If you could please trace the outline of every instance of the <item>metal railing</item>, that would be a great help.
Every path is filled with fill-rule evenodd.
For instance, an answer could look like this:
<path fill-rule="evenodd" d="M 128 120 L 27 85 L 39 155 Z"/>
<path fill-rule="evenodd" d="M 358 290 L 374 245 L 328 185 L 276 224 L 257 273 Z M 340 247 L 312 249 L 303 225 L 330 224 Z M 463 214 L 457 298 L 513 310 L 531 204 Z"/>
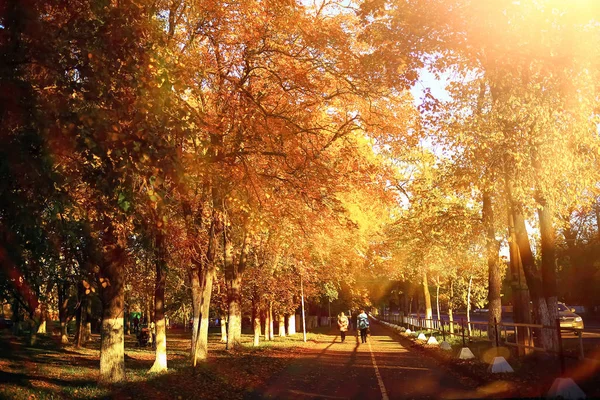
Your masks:
<path fill-rule="evenodd" d="M 463 318 L 457 321 L 447 321 L 443 319 L 430 319 L 412 316 L 389 314 L 379 316 L 381 320 L 407 328 L 414 331 L 419 330 L 432 334 L 436 333 L 446 339 L 446 335 L 451 337 L 462 336 L 463 347 L 472 340 L 491 341 L 488 333 L 493 329 L 495 333 L 495 343 L 497 347 L 502 345 L 519 349 L 525 353 L 532 351 L 550 353 L 559 356 L 562 368 L 564 368 L 564 357 L 574 357 L 580 359 L 585 359 L 585 350 L 583 340 L 584 334 L 592 332 L 571 328 L 561 327 L 559 318 L 553 326 L 546 326 L 538 324 L 531 324 L 508 322 L 499 322 L 467 321 Z M 566 352 L 563 345 L 564 333 L 574 333 L 578 338 L 577 354 L 573 355 Z M 551 330 L 552 338 L 556 333 L 558 342 L 558 348 L 540 346 L 542 330 Z"/>

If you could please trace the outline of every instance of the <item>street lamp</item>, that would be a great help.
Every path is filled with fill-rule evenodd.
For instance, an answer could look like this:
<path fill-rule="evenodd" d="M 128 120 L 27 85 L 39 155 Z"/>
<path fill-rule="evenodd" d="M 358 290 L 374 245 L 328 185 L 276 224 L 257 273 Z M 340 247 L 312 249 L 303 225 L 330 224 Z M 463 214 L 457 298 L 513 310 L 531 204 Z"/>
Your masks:
<path fill-rule="evenodd" d="M 302 273 L 300 273 L 301 287 L 301 295 L 302 313 L 303 333 L 303 341 L 306 342 L 306 331 L 305 312 L 304 297 L 303 286 L 303 282 Z"/>

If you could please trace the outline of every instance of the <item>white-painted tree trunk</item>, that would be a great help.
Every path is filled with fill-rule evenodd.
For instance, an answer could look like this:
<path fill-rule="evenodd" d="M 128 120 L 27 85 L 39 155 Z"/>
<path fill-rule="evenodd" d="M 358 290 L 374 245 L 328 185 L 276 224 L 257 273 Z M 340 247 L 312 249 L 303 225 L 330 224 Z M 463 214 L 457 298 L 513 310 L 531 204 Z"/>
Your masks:
<path fill-rule="evenodd" d="M 288 335 L 292 335 L 296 334 L 296 326 L 295 313 L 291 313 L 288 317 Z"/>
<path fill-rule="evenodd" d="M 225 315 L 221 315 L 220 318 L 221 323 L 220 321 L 221 338 L 220 342 L 223 343 L 227 343 L 227 326 L 226 322 L 227 320 Z"/>
<path fill-rule="evenodd" d="M 453 294 L 454 296 L 453 287 L 453 283 L 454 282 L 450 281 L 450 292 L 448 304 L 448 310 L 449 326 L 449 330 L 451 334 L 454 334 L 454 328 L 453 307 Z"/>
<path fill-rule="evenodd" d="M 253 346 L 255 347 L 259 346 L 261 333 L 261 325 L 260 314 L 258 313 L 257 312 L 253 319 L 253 323 L 254 337 Z"/>
<path fill-rule="evenodd" d="M 286 336 L 285 327 L 285 320 L 284 316 L 280 314 L 278 318 L 279 328 L 279 335 L 280 337 L 284 337 Z"/>
<path fill-rule="evenodd" d="M 467 298 L 467 306 L 466 304 L 467 310 L 467 321 L 468 335 L 471 336 L 472 332 L 471 324 L 470 323 L 471 319 L 470 319 L 471 299 L 471 294 L 472 282 L 473 276 L 471 275 L 469 280 Z"/>
<path fill-rule="evenodd" d="M 440 320 L 440 306 L 439 297 L 440 287 L 439 282 L 436 286 L 436 303 L 437 319 L 438 323 Z"/>

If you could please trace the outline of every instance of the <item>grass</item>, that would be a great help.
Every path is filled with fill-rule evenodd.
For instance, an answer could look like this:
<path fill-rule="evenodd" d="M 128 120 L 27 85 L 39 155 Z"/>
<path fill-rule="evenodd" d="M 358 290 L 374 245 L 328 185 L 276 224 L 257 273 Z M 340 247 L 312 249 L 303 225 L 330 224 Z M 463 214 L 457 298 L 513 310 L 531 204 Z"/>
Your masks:
<path fill-rule="evenodd" d="M 139 398 L 193 398 L 202 392 L 202 398 L 225 398 L 240 399 L 255 396 L 271 377 L 283 370 L 292 361 L 295 352 L 329 342 L 333 339 L 329 328 L 320 328 L 307 334 L 307 343 L 303 342 L 302 333 L 287 337 L 276 336 L 273 341 L 264 342 L 262 336 L 260 346 L 252 347 L 253 335 L 242 335 L 242 346 L 234 351 L 226 351 L 217 334 L 209 336 L 209 360 L 194 369 L 189 364 L 189 333 L 169 331 L 167 344 L 169 371 L 163 374 L 147 374 L 154 360 L 154 350 L 136 347 L 135 336 L 126 336 L 125 349 L 126 383 L 109 387 L 101 387 L 97 385 L 99 365 L 99 338 L 96 334 L 84 348 L 77 349 L 72 346 L 62 346 L 57 337 L 41 335 L 35 346 L 28 346 L 25 339 L 0 333 L 0 348 L 5 349 L 0 354 L 0 398 L 21 399 L 42 399 Z"/>

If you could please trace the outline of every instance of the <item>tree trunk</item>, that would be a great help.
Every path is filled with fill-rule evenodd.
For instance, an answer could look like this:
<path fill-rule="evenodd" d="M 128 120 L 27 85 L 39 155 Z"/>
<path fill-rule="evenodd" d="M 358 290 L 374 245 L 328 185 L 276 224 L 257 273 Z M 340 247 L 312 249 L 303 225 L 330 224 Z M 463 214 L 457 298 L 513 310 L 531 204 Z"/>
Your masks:
<path fill-rule="evenodd" d="M 221 314 L 220 317 L 220 321 L 221 321 L 220 325 L 221 331 L 221 338 L 220 342 L 223 343 L 227 343 L 227 317 L 225 314 Z"/>
<path fill-rule="evenodd" d="M 146 321 L 146 325 L 149 327 L 151 325 L 152 319 L 151 309 L 152 307 L 150 300 L 147 300 L 146 303 L 145 307 L 146 307 L 145 317 Z"/>
<path fill-rule="evenodd" d="M 207 271 L 204 275 L 204 280 L 201 286 L 202 291 L 200 309 L 200 322 L 196 344 L 196 348 L 194 362 L 194 367 L 199 360 L 205 361 L 208 357 L 208 331 L 209 327 L 210 305 L 213 284 L 215 272 L 214 263 L 212 263 L 207 267 Z"/>
<path fill-rule="evenodd" d="M 47 283 L 45 290 L 45 295 L 42 302 L 41 301 L 39 305 L 40 309 L 40 322 L 37 330 L 37 334 L 46 334 L 48 330 L 47 331 L 48 311 L 48 300 L 51 296 L 54 284 L 52 283 Z"/>
<path fill-rule="evenodd" d="M 208 356 L 208 335 L 210 307 L 213 283 L 215 274 L 215 259 L 217 247 L 217 240 L 222 224 L 218 217 L 217 213 L 213 211 L 213 215 L 209 232 L 209 242 L 204 262 L 200 265 L 200 261 L 196 261 L 197 265 L 198 284 L 196 292 L 197 302 L 195 303 L 194 318 L 199 321 L 194 323 L 195 340 L 193 344 L 192 353 L 192 365 L 196 366 L 198 362 L 206 360 Z"/>
<path fill-rule="evenodd" d="M 64 344 L 69 344 L 67 327 L 68 319 L 68 299 L 69 301 L 68 292 L 68 283 L 62 282 L 57 286 L 58 290 L 59 316 L 61 343 Z"/>
<path fill-rule="evenodd" d="M 17 298 L 18 297 L 14 297 L 12 307 L 11 306 L 12 314 L 11 319 L 13 323 L 13 327 L 12 330 L 13 336 L 19 336 L 21 332 L 20 327 L 21 318 L 20 317 L 20 304 Z"/>
<path fill-rule="evenodd" d="M 155 293 L 154 296 L 154 314 L 156 335 L 155 340 L 155 361 L 149 372 L 156 373 L 167 371 L 166 325 L 164 309 L 165 303 L 166 271 L 167 257 L 163 234 L 158 232 L 155 245 L 157 254 L 156 265 Z"/>
<path fill-rule="evenodd" d="M 236 263 L 233 256 L 233 246 L 227 234 L 225 229 L 223 233 L 224 241 L 224 255 L 226 279 L 228 284 L 228 308 L 229 312 L 228 319 L 228 335 L 227 349 L 233 349 L 241 345 L 241 330 L 242 318 L 241 307 L 242 299 L 241 294 L 242 278 L 247 256 L 247 243 L 245 237 L 243 243 L 239 261 Z"/>
<path fill-rule="evenodd" d="M 253 329 L 254 337 L 253 346 L 255 347 L 259 346 L 260 342 L 261 330 L 261 315 L 259 303 L 258 299 L 254 298 L 252 302 L 252 309 Z"/>
<path fill-rule="evenodd" d="M 453 289 L 453 282 L 451 279 L 450 284 L 450 289 L 448 305 L 448 313 L 449 323 L 450 333 L 453 334 L 454 332 L 454 328 L 453 307 L 453 298 L 454 294 Z"/>
<path fill-rule="evenodd" d="M 130 329 L 131 322 L 130 317 L 130 312 L 128 304 L 127 299 L 125 299 L 124 319 L 124 331 L 125 335 L 129 335 L 131 334 Z"/>
<path fill-rule="evenodd" d="M 568 257 L 570 266 L 562 289 L 566 291 L 565 296 L 572 301 L 576 301 L 591 307 L 589 300 L 593 300 L 593 296 L 589 296 L 586 286 L 586 282 L 595 283 L 594 281 L 588 278 L 581 267 L 584 263 L 578 250 L 578 245 L 577 234 L 578 228 L 575 223 L 571 218 L 571 212 L 569 212 L 565 219 L 569 226 L 562 230 L 564 237 Z M 598 228 L 600 233 L 600 220 L 597 220 Z M 596 205 L 596 210 L 599 208 Z"/>
<path fill-rule="evenodd" d="M 553 326 L 552 322 L 558 319 L 558 299 L 555 245 L 555 232 L 552 220 L 553 218 L 553 213 L 551 208 L 545 199 L 538 199 L 540 206 L 538 209 L 540 227 L 541 245 L 542 273 L 543 290 L 546 301 L 550 326 Z M 559 350 L 558 335 L 555 329 L 550 330 L 548 329 L 552 342 L 551 348 L 555 351 Z"/>
<path fill-rule="evenodd" d="M 202 293 L 200 289 L 200 281 L 204 279 L 202 275 L 202 271 L 200 270 L 199 266 L 193 263 L 189 273 L 191 285 L 192 301 L 192 336 L 190 353 L 190 357 L 192 361 L 192 365 L 195 365 L 196 361 L 195 355 L 196 353 L 197 339 L 200 325 L 201 301 Z M 185 321 L 187 326 L 188 321 Z"/>
<path fill-rule="evenodd" d="M 242 318 L 241 313 L 241 286 L 242 282 L 241 277 L 237 277 L 229 281 L 228 305 L 229 309 L 228 320 L 227 349 L 234 349 L 241 345 L 241 321 Z"/>
<path fill-rule="evenodd" d="M 540 308 L 543 324 L 550 327 L 555 327 L 555 322 L 558 318 L 558 299 L 555 244 L 555 230 L 553 224 L 553 220 L 554 216 L 553 209 L 542 191 L 538 188 L 536 191 L 536 200 L 539 204 L 538 211 L 541 245 L 541 268 L 542 290 L 543 301 Z M 543 329 L 547 335 L 542 335 L 542 340 L 547 340 L 545 348 L 555 351 L 559 351 L 558 334 L 555 329 Z M 542 174 L 542 164 L 539 155 L 539 148 L 535 147 L 531 153 L 532 161 L 536 177 L 539 179 Z M 543 316 L 544 312 L 547 313 L 547 321 L 544 321 Z M 543 309 L 544 302 L 546 306 L 546 310 Z"/>
<path fill-rule="evenodd" d="M 47 305 L 44 303 L 42 303 L 40 311 L 40 322 L 37 330 L 37 334 L 46 334 L 47 332 Z"/>
<path fill-rule="evenodd" d="M 149 309 L 148 316 L 148 322 L 149 326 L 152 322 L 155 322 L 154 307 L 154 296 L 150 296 L 148 299 L 148 311 Z"/>
<path fill-rule="evenodd" d="M 273 308 L 272 301 L 269 301 L 268 310 L 267 312 L 269 317 L 269 340 L 274 340 L 274 325 L 273 312 Z"/>
<path fill-rule="evenodd" d="M 467 324 L 469 338 L 472 334 L 472 330 L 470 322 L 471 321 L 470 317 L 471 299 L 471 292 L 473 276 L 471 275 L 469 278 L 468 290 L 467 295 L 466 313 L 467 319 Z"/>
<path fill-rule="evenodd" d="M 85 303 L 85 307 L 83 310 L 83 317 L 85 321 L 83 326 L 84 330 L 82 337 L 84 343 L 91 340 L 91 317 L 92 319 L 91 312 L 92 302 L 90 297 L 86 295 L 84 305 Z"/>
<path fill-rule="evenodd" d="M 82 304 L 80 304 L 80 305 L 76 311 L 76 323 L 75 340 L 75 344 L 76 348 L 80 348 L 84 342 L 83 338 L 84 330 L 83 312 L 82 308 Z"/>
<path fill-rule="evenodd" d="M 100 375 L 99 379 L 101 383 L 115 383 L 125 380 L 123 319 L 124 301 L 124 278 L 123 273 L 126 255 L 126 251 L 114 242 L 105 247 L 106 253 L 99 274 L 103 310 L 102 315 L 100 361 Z"/>
<path fill-rule="evenodd" d="M 292 335 L 296 334 L 296 328 L 295 313 L 290 313 L 287 318 L 288 320 L 288 326 L 287 331 L 288 335 Z"/>
<path fill-rule="evenodd" d="M 515 232 L 521 261 L 523 266 L 524 273 L 530 293 L 533 305 L 534 319 L 536 323 L 546 326 L 555 326 L 549 319 L 549 315 L 547 306 L 542 289 L 542 280 L 536 268 L 535 263 L 526 229 L 525 220 L 520 207 L 513 206 L 515 228 Z M 540 338 L 541 347 L 549 349 L 552 348 L 552 329 L 540 329 L 537 336 Z"/>
<path fill-rule="evenodd" d="M 89 318 L 86 321 L 86 322 L 84 326 L 84 333 L 83 338 L 84 336 L 84 342 L 87 342 L 91 340 L 92 336 L 92 324 Z M 88 318 L 89 317 L 90 314 L 88 314 Z"/>
<path fill-rule="evenodd" d="M 29 333 L 28 342 L 29 346 L 33 346 L 36 344 L 37 340 L 37 334 L 38 326 L 36 322 L 34 317 L 35 315 L 35 309 L 34 309 L 29 313 L 28 326 Z"/>
<path fill-rule="evenodd" d="M 261 314 L 262 314 L 262 322 L 264 325 L 264 338 L 265 342 L 270 340 L 270 336 L 269 329 L 270 327 L 268 310 L 263 310 Z"/>
<path fill-rule="evenodd" d="M 437 320 L 439 321 L 441 320 L 440 311 L 440 307 L 439 296 L 440 288 L 439 279 L 436 285 L 436 302 Z"/>
<path fill-rule="evenodd" d="M 425 314 L 426 324 L 427 327 L 431 327 L 431 320 L 433 315 L 432 312 L 432 307 L 431 298 L 430 294 L 428 281 L 427 277 L 427 273 L 424 271 L 422 276 L 423 290 L 425 310 Z"/>
<path fill-rule="evenodd" d="M 278 333 L 280 337 L 284 337 L 286 336 L 285 327 L 285 317 L 282 315 L 284 314 L 278 314 L 278 327 L 279 325 Z"/>
<path fill-rule="evenodd" d="M 502 282 L 499 259 L 499 255 L 500 245 L 495 236 L 493 213 L 492 199 L 489 192 L 484 192 L 483 197 L 482 218 L 486 236 L 486 249 L 488 272 L 488 338 L 491 340 L 492 346 L 496 346 L 496 335 L 495 322 L 500 323 L 502 320 L 502 314 L 501 291 Z"/>
<path fill-rule="evenodd" d="M 508 216 L 508 239 L 510 259 L 511 282 L 511 286 L 513 294 L 513 320 L 515 323 L 532 324 L 530 301 L 529 291 L 526 281 L 519 252 L 514 225 L 514 217 L 512 212 L 512 208 L 509 203 Z M 531 338 L 526 329 L 522 328 L 517 330 L 517 343 L 526 346 L 533 346 Z M 518 347 L 517 350 L 520 356 L 529 354 L 534 350 Z"/>
<path fill-rule="evenodd" d="M 533 298 L 532 300 L 534 315 L 534 323 L 543 325 L 548 328 L 538 330 L 539 334 L 541 347 L 548 349 L 552 349 L 553 343 L 553 335 L 552 328 L 555 323 L 551 324 L 550 320 L 550 316 L 546 300 L 543 296 L 541 297 Z"/>
<path fill-rule="evenodd" d="M 76 311 L 76 322 L 75 345 L 77 348 L 81 347 L 84 342 L 83 338 L 84 330 L 84 315 L 85 309 L 84 311 L 85 295 L 85 289 L 81 281 L 78 285 L 78 295 L 79 305 Z"/>

